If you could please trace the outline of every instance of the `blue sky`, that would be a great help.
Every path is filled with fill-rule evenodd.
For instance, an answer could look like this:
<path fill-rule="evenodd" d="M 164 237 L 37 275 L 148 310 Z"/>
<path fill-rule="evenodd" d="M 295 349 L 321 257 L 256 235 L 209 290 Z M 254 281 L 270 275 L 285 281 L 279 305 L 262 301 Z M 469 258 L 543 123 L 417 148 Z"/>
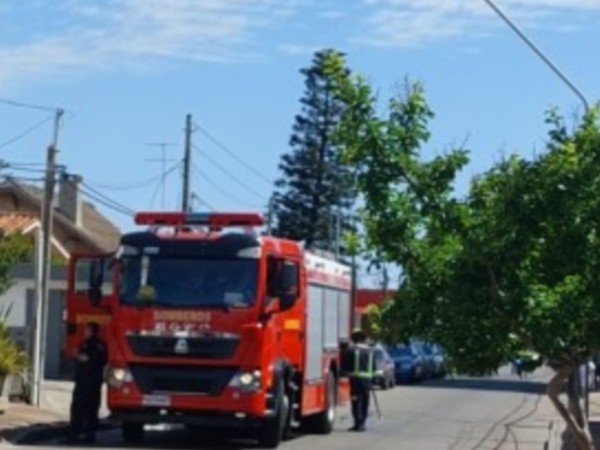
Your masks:
<path fill-rule="evenodd" d="M 280 155 L 285 152 L 304 83 L 297 70 L 309 64 L 313 51 L 328 45 L 347 52 L 350 68 L 367 76 L 386 98 L 406 75 L 424 81 L 429 101 L 437 116 L 432 125 L 434 135 L 424 154 L 429 156 L 466 141 L 473 161 L 458 184 L 463 187 L 470 176 L 489 167 L 504 151 L 528 154 L 543 147 L 545 137 L 544 110 L 557 105 L 569 117 L 581 112 L 581 104 L 480 0 L 29 0 L 0 0 L 0 97 L 67 109 L 61 132 L 59 162 L 84 177 L 88 185 L 134 210 L 162 207 L 159 178 L 149 185 L 125 189 L 160 175 L 160 163 L 148 160 L 160 157 L 160 150 L 147 143 L 164 142 L 176 144 L 167 148 L 168 159 L 182 158 L 184 117 L 189 111 L 196 122 L 247 164 L 241 164 L 208 139 L 199 129 L 195 134 L 193 191 L 209 205 L 222 210 L 247 210 L 263 206 L 271 192 Z M 543 48 L 593 102 L 600 98 L 600 57 L 600 0 L 495 0 L 499 5 Z M 0 105 L 0 158 L 14 163 L 41 163 L 52 131 L 49 122 L 7 147 L 1 144 L 46 118 L 50 113 Z M 167 206 L 175 207 L 180 200 L 180 172 L 174 171 L 167 182 Z M 124 229 L 133 228 L 128 217 L 100 207 Z M 226 176 L 212 161 L 227 169 L 241 184 Z M 17 172 L 20 176 L 40 176 L 36 172 Z"/>

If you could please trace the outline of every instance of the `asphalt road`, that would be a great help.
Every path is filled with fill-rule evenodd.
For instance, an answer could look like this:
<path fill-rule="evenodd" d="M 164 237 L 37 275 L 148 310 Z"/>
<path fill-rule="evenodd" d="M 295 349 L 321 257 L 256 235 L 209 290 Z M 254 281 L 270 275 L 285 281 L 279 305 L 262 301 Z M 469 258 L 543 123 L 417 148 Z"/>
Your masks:
<path fill-rule="evenodd" d="M 441 380 L 406 386 L 400 386 L 392 391 L 377 392 L 383 415 L 381 420 L 373 413 L 366 433 L 355 433 L 346 431 L 352 423 L 347 411 L 341 411 L 335 432 L 329 436 L 306 435 L 294 437 L 283 444 L 282 449 L 376 450 L 381 449 L 431 450 L 520 449 L 542 449 L 548 436 L 549 417 L 553 413 L 543 393 L 544 385 L 549 375 L 545 373 L 537 374 L 533 379 L 521 381 L 504 370 L 499 377 L 475 379 L 463 378 Z M 225 436 L 211 437 L 209 432 L 178 430 L 153 430 L 148 433 L 143 448 L 158 449 L 216 449 L 221 450 L 255 448 L 253 444 L 240 437 Z M 102 433 L 95 447 L 120 449 L 124 448 L 117 431 Z M 59 448 L 58 442 L 48 442 L 35 448 Z"/>

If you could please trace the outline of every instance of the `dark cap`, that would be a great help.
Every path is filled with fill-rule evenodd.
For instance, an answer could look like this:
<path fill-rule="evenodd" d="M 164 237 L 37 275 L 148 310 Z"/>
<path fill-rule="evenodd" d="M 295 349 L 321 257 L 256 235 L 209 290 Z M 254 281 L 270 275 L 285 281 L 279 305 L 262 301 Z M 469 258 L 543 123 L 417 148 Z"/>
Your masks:
<path fill-rule="evenodd" d="M 366 339 L 366 333 L 360 328 L 354 328 L 352 331 L 352 339 L 355 340 L 362 340 Z"/>

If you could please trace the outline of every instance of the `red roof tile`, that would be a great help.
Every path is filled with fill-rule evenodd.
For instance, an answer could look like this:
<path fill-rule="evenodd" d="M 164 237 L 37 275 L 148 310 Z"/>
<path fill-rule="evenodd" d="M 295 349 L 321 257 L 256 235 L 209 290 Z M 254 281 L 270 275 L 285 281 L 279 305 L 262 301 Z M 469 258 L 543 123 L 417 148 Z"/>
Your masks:
<path fill-rule="evenodd" d="M 39 220 L 33 215 L 25 213 L 0 213 L 0 230 L 8 234 L 16 232 L 22 232 Z"/>

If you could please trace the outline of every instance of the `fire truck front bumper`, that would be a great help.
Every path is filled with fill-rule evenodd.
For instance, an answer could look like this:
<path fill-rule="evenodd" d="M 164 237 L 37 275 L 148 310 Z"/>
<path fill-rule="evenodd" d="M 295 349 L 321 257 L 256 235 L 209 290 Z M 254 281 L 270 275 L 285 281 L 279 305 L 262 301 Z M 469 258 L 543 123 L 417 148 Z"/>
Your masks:
<path fill-rule="evenodd" d="M 249 416 L 244 413 L 231 413 L 204 411 L 178 411 L 174 410 L 160 411 L 148 408 L 143 409 L 119 410 L 112 412 L 109 419 L 117 424 L 128 423 L 155 424 L 175 424 L 196 427 L 227 428 L 238 428 L 250 429 L 257 428 L 260 424 L 262 420 L 257 417 Z"/>
<path fill-rule="evenodd" d="M 226 393 L 218 397 L 206 397 L 186 395 L 128 395 L 109 391 L 109 408 L 111 412 L 111 419 L 120 422 L 133 422 L 149 424 L 167 423 L 194 426 L 229 427 L 255 427 L 264 419 L 272 415 L 271 410 L 267 406 L 267 401 L 264 394 L 258 393 L 246 394 Z"/>
<path fill-rule="evenodd" d="M 271 416 L 273 411 L 269 406 L 268 396 L 261 392 L 249 393 L 241 393 L 233 389 L 228 389 L 218 396 L 178 395 L 149 395 L 129 394 L 109 389 L 108 404 L 111 414 L 111 419 L 120 422 L 134 422 L 148 424 L 168 423 L 195 426 L 238 427 L 254 427 L 264 419 Z"/>
<path fill-rule="evenodd" d="M 110 369 L 107 379 L 109 385 L 108 398 L 108 406 L 115 418 L 123 421 L 149 423 L 179 423 L 188 425 L 235 426 L 250 425 L 272 415 L 273 408 L 273 397 L 268 392 L 268 387 L 262 385 L 260 370 L 244 371 L 236 368 L 220 367 L 133 365 L 128 369 Z"/>

